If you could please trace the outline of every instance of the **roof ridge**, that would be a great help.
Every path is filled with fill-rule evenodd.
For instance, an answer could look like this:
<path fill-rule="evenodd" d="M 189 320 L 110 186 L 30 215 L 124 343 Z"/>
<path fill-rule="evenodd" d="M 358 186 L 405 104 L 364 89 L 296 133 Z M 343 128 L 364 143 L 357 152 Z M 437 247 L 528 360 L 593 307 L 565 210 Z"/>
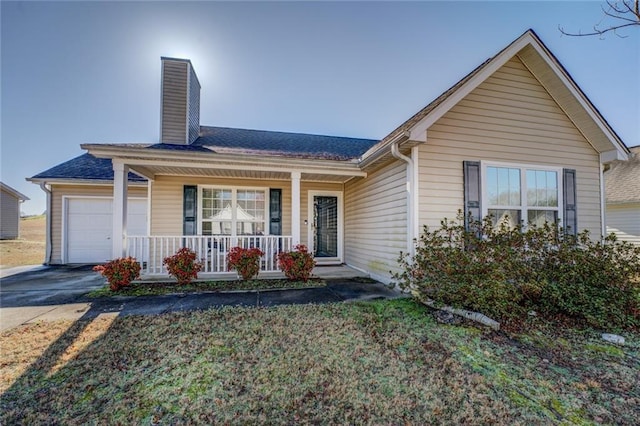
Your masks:
<path fill-rule="evenodd" d="M 347 139 L 367 141 L 378 141 L 381 139 L 375 138 L 367 138 L 346 136 L 332 135 L 320 134 L 314 133 L 294 132 L 288 131 L 272 130 L 254 129 L 234 127 L 222 126 L 218 126 L 200 125 L 200 129 L 204 128 L 219 129 L 235 130 L 251 132 L 261 132 L 266 133 L 294 135 L 309 136 L 332 138 Z"/>

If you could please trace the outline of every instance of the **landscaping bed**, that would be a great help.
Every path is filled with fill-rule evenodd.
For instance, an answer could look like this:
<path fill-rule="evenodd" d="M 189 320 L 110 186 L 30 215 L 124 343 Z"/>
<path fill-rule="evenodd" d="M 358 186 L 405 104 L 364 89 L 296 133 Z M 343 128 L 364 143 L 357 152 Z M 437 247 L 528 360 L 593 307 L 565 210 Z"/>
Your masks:
<path fill-rule="evenodd" d="M 87 297 L 109 297 L 118 295 L 123 296 L 145 296 L 184 293 L 231 291 L 251 291 L 281 289 L 297 289 L 317 287 L 322 287 L 326 285 L 325 281 L 321 279 L 311 279 L 306 282 L 302 281 L 295 281 L 284 279 L 254 279 L 250 280 L 214 281 L 197 281 L 186 284 L 178 284 L 175 282 L 146 282 L 142 281 L 134 282 L 129 285 L 124 287 L 117 291 L 110 290 L 108 284 L 104 287 L 89 293 Z"/>
<path fill-rule="evenodd" d="M 135 424 L 300 424 L 590 424 L 594 423 L 637 424 L 640 402 L 640 335 L 632 332 L 625 333 L 627 343 L 621 347 L 602 341 L 598 330 L 587 327 L 560 327 L 539 317 L 528 318 L 519 330 L 497 332 L 468 325 L 442 325 L 435 321 L 431 310 L 409 299 L 365 303 L 221 309 L 150 316 L 102 316 L 90 321 L 27 324 L 0 335 L 3 357 L 0 367 L 0 424 L 33 423 L 62 424 L 110 423 Z"/>

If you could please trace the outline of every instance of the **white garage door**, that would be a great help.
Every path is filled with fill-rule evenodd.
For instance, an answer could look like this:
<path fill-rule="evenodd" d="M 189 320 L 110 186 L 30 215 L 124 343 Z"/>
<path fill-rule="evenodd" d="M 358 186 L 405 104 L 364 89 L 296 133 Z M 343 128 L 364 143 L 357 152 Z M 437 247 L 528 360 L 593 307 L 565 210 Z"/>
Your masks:
<path fill-rule="evenodd" d="M 106 198 L 69 198 L 66 204 L 66 263 L 100 263 L 112 258 L 112 199 Z M 128 206 L 127 235 L 147 235 L 147 199 L 129 199 Z"/>

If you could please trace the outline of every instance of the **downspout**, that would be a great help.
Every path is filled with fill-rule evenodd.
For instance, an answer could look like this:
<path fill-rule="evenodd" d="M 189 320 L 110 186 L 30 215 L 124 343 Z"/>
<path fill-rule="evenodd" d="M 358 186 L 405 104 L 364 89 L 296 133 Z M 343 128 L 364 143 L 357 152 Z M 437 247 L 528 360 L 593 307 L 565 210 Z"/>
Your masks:
<path fill-rule="evenodd" d="M 51 215 L 52 193 L 50 189 L 47 186 L 45 182 L 41 182 L 40 187 L 46 194 L 46 234 L 45 255 L 44 264 L 49 265 L 51 261 L 52 249 L 52 235 Z"/>
<path fill-rule="evenodd" d="M 410 256 L 414 256 L 415 252 L 415 248 L 413 242 L 414 230 L 414 226 L 413 222 L 415 197 L 414 194 L 414 175 L 413 171 L 414 163 L 413 159 L 402 154 L 399 150 L 399 144 L 401 140 L 405 140 L 409 137 L 406 131 L 393 141 L 391 145 L 391 153 L 393 157 L 406 163 L 407 163 L 406 173 L 407 179 L 406 185 L 407 197 L 407 252 Z"/>
<path fill-rule="evenodd" d="M 607 237 L 606 214 L 606 197 L 605 190 L 604 173 L 608 171 L 611 167 L 609 163 L 601 164 L 600 171 L 600 191 L 601 217 L 601 242 Z"/>

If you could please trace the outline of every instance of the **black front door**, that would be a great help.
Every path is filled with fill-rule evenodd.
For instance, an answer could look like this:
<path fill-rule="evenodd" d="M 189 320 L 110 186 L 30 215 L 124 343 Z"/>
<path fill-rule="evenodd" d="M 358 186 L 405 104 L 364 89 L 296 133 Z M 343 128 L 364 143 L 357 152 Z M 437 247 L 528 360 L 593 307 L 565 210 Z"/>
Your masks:
<path fill-rule="evenodd" d="M 334 196 L 314 196 L 314 249 L 315 257 L 325 257 L 338 258 L 338 198 Z"/>

